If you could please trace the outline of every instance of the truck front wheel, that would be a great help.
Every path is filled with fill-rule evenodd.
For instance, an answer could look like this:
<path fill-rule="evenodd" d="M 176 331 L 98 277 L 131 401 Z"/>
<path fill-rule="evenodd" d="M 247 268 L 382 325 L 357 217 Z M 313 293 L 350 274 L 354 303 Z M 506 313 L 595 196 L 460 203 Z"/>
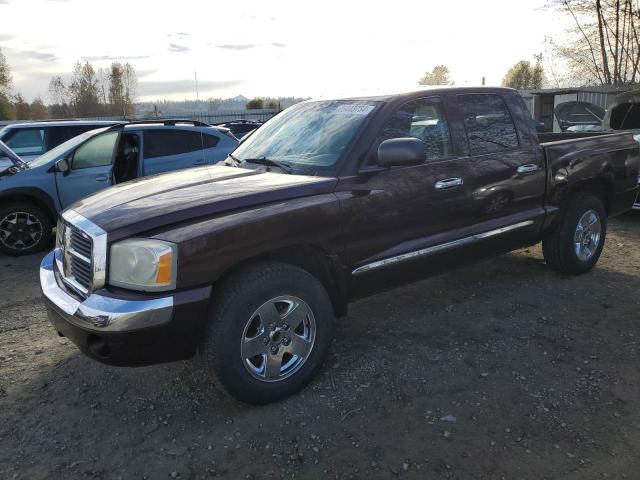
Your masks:
<path fill-rule="evenodd" d="M 579 192 L 570 197 L 566 208 L 562 214 L 557 225 L 543 240 L 542 244 L 544 257 L 548 266 L 554 270 L 561 273 L 577 275 L 585 273 L 592 269 L 600 257 L 605 241 L 607 226 L 607 217 L 603 202 L 597 197 L 588 193 Z"/>
<path fill-rule="evenodd" d="M 216 383 L 225 393 L 242 402 L 250 404 L 266 404 L 280 400 L 302 389 L 318 372 L 326 356 L 331 342 L 334 316 L 329 296 L 321 283 L 307 271 L 291 265 L 275 262 L 263 262 L 250 267 L 231 276 L 217 289 L 213 299 L 208 328 L 201 349 L 207 368 L 212 374 Z"/>
<path fill-rule="evenodd" d="M 49 216 L 44 210 L 30 203 L 11 203 L 0 208 L 0 251 L 11 256 L 20 256 L 32 254 L 43 250 L 50 245 L 52 238 L 52 224 Z"/>

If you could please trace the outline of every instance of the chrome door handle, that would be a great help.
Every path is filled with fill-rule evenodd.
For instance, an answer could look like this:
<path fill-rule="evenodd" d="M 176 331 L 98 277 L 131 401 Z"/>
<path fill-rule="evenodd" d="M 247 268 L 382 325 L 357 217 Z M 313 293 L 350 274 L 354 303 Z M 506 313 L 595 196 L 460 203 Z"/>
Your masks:
<path fill-rule="evenodd" d="M 441 190 L 453 188 L 463 185 L 463 179 L 459 178 L 450 178 L 446 179 L 440 180 L 435 183 L 435 187 L 437 190 Z"/>
<path fill-rule="evenodd" d="M 109 176 L 108 175 L 100 174 L 102 175 L 98 175 L 95 177 L 95 181 L 100 182 L 106 182 L 109 180 Z"/>
<path fill-rule="evenodd" d="M 539 170 L 539 166 L 536 164 L 526 164 L 518 167 L 517 170 L 518 173 L 521 174 L 533 173 Z"/>

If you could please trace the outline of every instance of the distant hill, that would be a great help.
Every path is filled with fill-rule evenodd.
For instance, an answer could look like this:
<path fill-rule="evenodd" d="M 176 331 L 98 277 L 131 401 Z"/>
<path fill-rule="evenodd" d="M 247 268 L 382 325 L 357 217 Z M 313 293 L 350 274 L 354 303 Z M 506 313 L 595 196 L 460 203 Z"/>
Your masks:
<path fill-rule="evenodd" d="M 199 101 L 193 100 L 174 101 L 142 102 L 136 104 L 136 115 L 153 116 L 157 110 L 158 117 L 166 117 L 188 115 L 195 112 L 203 113 L 206 112 L 211 113 L 218 112 L 246 110 L 246 103 L 251 99 L 241 95 L 235 97 L 226 99 L 214 98 Z M 269 97 L 262 97 L 266 104 L 272 100 L 279 104 L 281 109 L 284 109 L 305 99 L 302 98 L 290 97 L 281 97 L 277 98 Z"/>

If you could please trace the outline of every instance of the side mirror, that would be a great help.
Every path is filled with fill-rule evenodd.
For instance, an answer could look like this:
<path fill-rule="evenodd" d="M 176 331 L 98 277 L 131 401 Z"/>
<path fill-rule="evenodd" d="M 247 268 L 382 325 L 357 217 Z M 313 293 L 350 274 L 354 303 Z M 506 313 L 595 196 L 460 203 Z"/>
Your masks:
<path fill-rule="evenodd" d="M 67 158 L 63 158 L 56 163 L 56 171 L 63 174 L 65 176 L 69 175 L 70 169 L 69 161 Z"/>
<path fill-rule="evenodd" d="M 377 162 L 379 166 L 384 167 L 415 165 L 424 163 L 426 156 L 426 148 L 423 142 L 414 137 L 408 137 L 404 138 L 397 138 L 385 140 L 379 145 L 377 155 Z"/>

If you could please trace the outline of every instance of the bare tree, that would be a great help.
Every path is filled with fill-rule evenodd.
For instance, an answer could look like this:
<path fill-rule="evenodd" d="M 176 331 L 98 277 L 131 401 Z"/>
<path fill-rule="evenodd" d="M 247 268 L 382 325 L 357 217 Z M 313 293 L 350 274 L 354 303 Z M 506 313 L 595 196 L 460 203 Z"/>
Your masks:
<path fill-rule="evenodd" d="M 50 106 L 49 107 L 50 116 L 53 118 L 67 118 L 71 116 L 71 110 L 69 105 L 70 101 L 70 97 L 69 90 L 60 76 L 55 76 L 51 78 L 48 89 L 48 94 Z"/>
<path fill-rule="evenodd" d="M 123 68 L 123 77 L 125 104 L 124 116 L 133 115 L 135 112 L 135 105 L 137 98 L 137 76 L 132 66 L 127 61 Z"/>
<path fill-rule="evenodd" d="M 449 75 L 450 75 L 449 68 L 444 65 L 438 65 L 433 68 L 431 72 L 426 72 L 424 76 L 418 81 L 419 85 L 453 85 L 454 82 L 450 80 Z"/>
<path fill-rule="evenodd" d="M 570 40 L 562 45 L 555 44 L 555 51 L 567 61 L 570 74 L 576 79 L 583 79 L 583 83 L 593 83 L 618 86 L 635 84 L 640 78 L 640 33 L 637 29 L 640 25 L 640 0 L 556 0 L 557 7 L 572 18 L 574 26 L 569 30 Z"/>

